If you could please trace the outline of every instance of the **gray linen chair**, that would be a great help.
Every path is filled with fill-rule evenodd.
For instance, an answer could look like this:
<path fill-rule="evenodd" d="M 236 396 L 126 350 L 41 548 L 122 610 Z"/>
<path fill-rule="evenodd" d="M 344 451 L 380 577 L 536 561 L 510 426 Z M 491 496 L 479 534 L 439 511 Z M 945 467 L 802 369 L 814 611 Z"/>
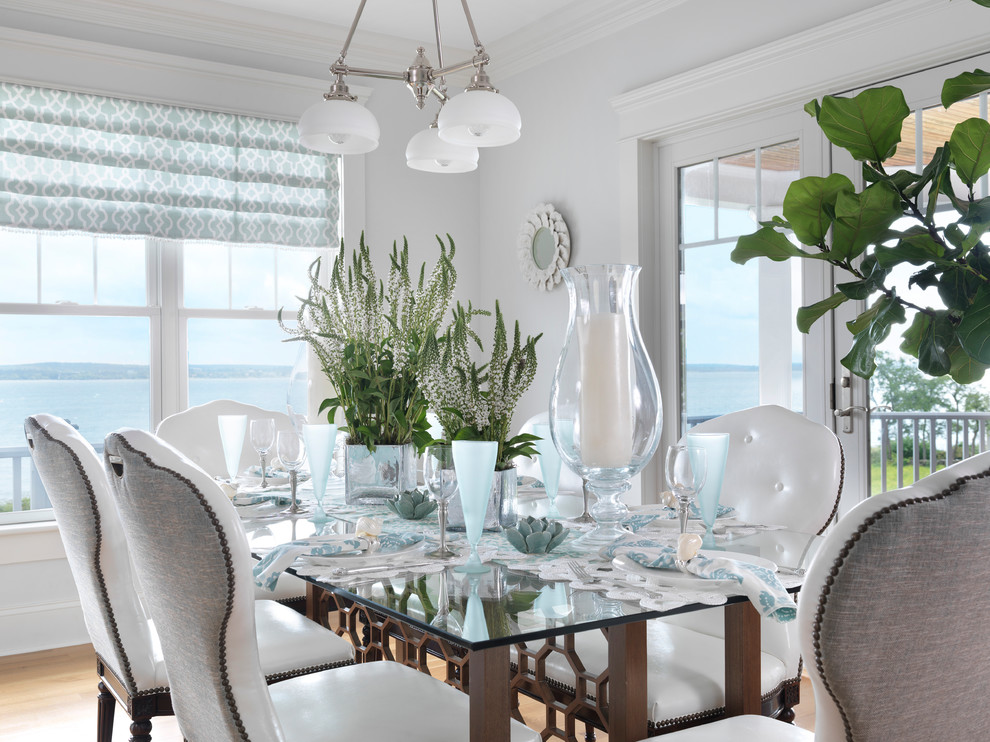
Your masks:
<path fill-rule="evenodd" d="M 468 696 L 428 675 L 395 662 L 371 662 L 291 679 L 266 688 L 259 661 L 250 602 L 252 575 L 245 562 L 248 551 L 240 523 L 208 476 L 168 445 L 148 432 L 124 429 L 107 436 L 104 460 L 149 610 L 156 623 L 172 686 L 173 706 L 185 739 L 214 742 L 296 740 L 406 740 L 410 742 L 463 742 L 468 739 Z M 510 729 L 512 742 L 538 742 L 540 735 L 512 720 Z"/>
<path fill-rule="evenodd" d="M 277 431 L 293 429 L 293 422 L 287 414 L 228 399 L 221 399 L 194 406 L 165 418 L 157 426 L 156 435 L 179 450 L 189 459 L 213 477 L 227 478 L 228 474 L 217 419 L 218 415 L 245 415 L 250 420 L 269 418 L 274 420 Z M 290 606 L 304 614 L 306 609 L 306 583 L 294 575 L 281 574 L 274 590 L 268 597 Z M 258 462 L 258 455 L 251 445 L 249 431 L 243 444 L 241 460 L 242 471 L 252 464 Z M 276 458 L 273 446 L 268 456 L 269 464 Z"/>
<path fill-rule="evenodd" d="M 767 405 L 743 410 L 712 419 L 693 428 L 692 432 L 726 432 L 731 438 L 721 502 L 735 508 L 745 521 L 780 525 L 810 534 L 821 533 L 835 515 L 842 489 L 844 468 L 841 444 L 829 429 L 783 407 Z M 719 607 L 650 621 L 648 627 L 648 695 L 650 730 L 654 734 L 720 718 L 724 713 L 724 611 Z M 798 637 L 794 624 L 762 623 L 761 688 L 765 712 L 786 720 L 793 719 L 792 707 L 799 697 L 801 658 Z M 584 632 L 575 636 L 575 648 L 586 670 L 595 676 L 607 667 L 607 642 L 599 632 Z M 574 670 L 560 652 L 549 654 L 545 667 L 547 679 L 573 693 L 576 681 Z M 784 565 L 796 564 L 808 539 L 800 536 L 790 545 L 784 542 L 777 558 Z"/>
<path fill-rule="evenodd" d="M 915 742 L 990 740 L 990 708 L 985 697 L 990 681 L 990 632 L 986 625 L 990 601 L 990 453 L 984 453 L 937 472 L 908 487 L 874 496 L 856 506 L 830 530 L 809 568 L 799 604 L 797 623 L 815 697 L 815 734 L 763 717 L 735 717 L 668 735 L 669 742 Z"/>
<path fill-rule="evenodd" d="M 91 445 L 66 420 L 42 413 L 25 419 L 24 430 L 35 466 L 51 500 L 69 564 L 79 594 L 87 629 L 96 652 L 99 681 L 97 742 L 110 742 L 116 701 L 120 703 L 132 721 L 130 729 L 134 742 L 151 740 L 151 717 L 173 714 L 169 686 L 154 624 L 147 614 L 134 575 L 118 513 L 112 499 L 102 461 Z M 353 648 L 350 643 L 291 609 L 270 600 L 253 601 L 264 672 L 269 682 L 353 663 Z M 217 504 L 231 510 L 230 502 Z"/>

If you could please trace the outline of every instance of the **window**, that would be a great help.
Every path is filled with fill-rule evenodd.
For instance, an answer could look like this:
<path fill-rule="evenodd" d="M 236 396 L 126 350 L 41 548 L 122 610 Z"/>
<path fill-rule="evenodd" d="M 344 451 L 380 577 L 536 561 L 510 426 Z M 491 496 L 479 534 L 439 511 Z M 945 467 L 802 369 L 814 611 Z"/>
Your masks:
<path fill-rule="evenodd" d="M 282 410 L 299 345 L 285 342 L 275 319 L 280 306 L 293 316 L 308 287 L 308 267 L 317 256 L 329 256 L 340 232 L 338 158 L 298 151 L 293 125 L 275 121 L 1 84 L 5 102 L 0 112 L 9 135 L 0 146 L 0 410 L 0 523 L 51 518 L 50 505 L 31 466 L 21 426 L 25 416 L 45 411 L 69 419 L 92 444 L 100 446 L 107 432 L 125 425 L 152 430 L 165 415 L 217 398 L 230 398 Z"/>
<path fill-rule="evenodd" d="M 763 259 L 739 266 L 729 259 L 738 237 L 756 231 L 759 223 L 782 213 L 783 196 L 791 182 L 800 176 L 800 145 L 796 140 L 734 153 L 678 168 L 679 212 L 681 379 L 682 429 L 716 416 L 755 405 L 772 403 L 803 410 L 802 344 L 792 321 L 802 295 L 799 262 L 777 263 Z"/>

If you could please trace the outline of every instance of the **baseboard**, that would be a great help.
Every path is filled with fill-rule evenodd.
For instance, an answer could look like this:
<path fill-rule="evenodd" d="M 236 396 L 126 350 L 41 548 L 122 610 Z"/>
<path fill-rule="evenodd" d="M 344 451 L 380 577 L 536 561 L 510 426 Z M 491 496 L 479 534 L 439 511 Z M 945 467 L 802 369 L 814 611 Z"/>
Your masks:
<path fill-rule="evenodd" d="M 79 601 L 64 601 L 0 609 L 0 656 L 19 654 L 90 643 Z"/>

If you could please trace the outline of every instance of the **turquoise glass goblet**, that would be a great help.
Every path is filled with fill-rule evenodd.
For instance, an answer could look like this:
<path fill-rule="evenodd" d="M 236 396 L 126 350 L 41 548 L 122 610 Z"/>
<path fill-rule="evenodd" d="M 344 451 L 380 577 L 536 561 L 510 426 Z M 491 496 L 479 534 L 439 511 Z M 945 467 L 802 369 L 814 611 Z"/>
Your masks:
<path fill-rule="evenodd" d="M 337 428 L 336 424 L 303 424 L 302 428 L 305 445 L 308 455 L 312 483 L 316 505 L 315 514 L 309 519 L 315 523 L 324 523 L 329 519 L 323 508 L 323 502 L 333 457 Z"/>
<path fill-rule="evenodd" d="M 455 571 L 466 573 L 487 573 L 491 568 L 482 563 L 476 549 L 481 537 L 488 504 L 490 498 L 492 482 L 499 444 L 493 441 L 477 441 L 455 440 L 452 445 L 453 457 L 462 506 L 467 539 L 471 549 L 468 561 L 463 565 L 456 567 Z"/>
<path fill-rule="evenodd" d="M 686 437 L 689 449 L 693 451 L 703 450 L 707 473 L 704 481 L 697 491 L 696 496 L 700 513 L 706 529 L 702 544 L 704 548 L 711 548 L 715 545 L 713 533 L 724 475 L 730 437 L 728 433 L 688 433 Z"/>
<path fill-rule="evenodd" d="M 541 438 L 534 443 L 539 453 L 539 463 L 549 504 L 548 518 L 557 519 L 562 517 L 556 505 L 561 467 L 561 458 L 552 439 L 549 423 L 536 423 L 533 427 L 534 434 Z"/>

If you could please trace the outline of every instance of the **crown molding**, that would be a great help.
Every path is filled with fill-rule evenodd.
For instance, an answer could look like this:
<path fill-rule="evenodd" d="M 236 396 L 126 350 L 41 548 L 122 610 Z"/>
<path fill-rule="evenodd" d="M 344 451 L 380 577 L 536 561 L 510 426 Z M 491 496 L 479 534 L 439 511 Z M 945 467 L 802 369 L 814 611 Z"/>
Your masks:
<path fill-rule="evenodd" d="M 546 24 L 533 24 L 487 46 L 495 63 L 491 66 L 500 79 L 519 74 L 561 55 L 611 35 L 685 3 L 688 0 L 613 0 L 604 7 L 600 0 L 581 0 L 566 7 L 560 12 L 553 15 L 553 34 L 548 34 Z"/>
<path fill-rule="evenodd" d="M 0 0 L 0 8 L 105 27 L 180 39 L 210 46 L 275 56 L 328 67 L 344 44 L 347 28 L 253 8 L 238 8 L 211 0 L 171 0 L 167 3 L 136 3 L 128 0 Z M 415 56 L 414 43 L 409 40 L 359 29 L 351 46 L 348 59 L 358 66 L 403 71 Z M 474 52 L 446 46 L 445 51 L 453 58 L 470 58 Z"/>
<path fill-rule="evenodd" d="M 619 140 L 650 139 L 676 135 L 736 116 L 746 115 L 797 103 L 828 93 L 836 93 L 988 51 L 986 32 L 987 11 L 970 3 L 924 0 L 892 0 L 881 5 L 704 66 L 611 98 L 610 102 L 620 119 Z M 898 39 L 896 44 L 878 44 L 875 40 L 880 37 Z"/>
<path fill-rule="evenodd" d="M 0 27 L 0 69 L 30 71 L 19 75 L 5 72 L 3 79 L 9 82 L 88 93 L 284 120 L 296 120 L 305 108 L 319 99 L 326 86 L 325 80 L 262 70 L 56 36 Z M 350 89 L 363 103 L 372 94 L 373 88 L 351 85 Z"/>

